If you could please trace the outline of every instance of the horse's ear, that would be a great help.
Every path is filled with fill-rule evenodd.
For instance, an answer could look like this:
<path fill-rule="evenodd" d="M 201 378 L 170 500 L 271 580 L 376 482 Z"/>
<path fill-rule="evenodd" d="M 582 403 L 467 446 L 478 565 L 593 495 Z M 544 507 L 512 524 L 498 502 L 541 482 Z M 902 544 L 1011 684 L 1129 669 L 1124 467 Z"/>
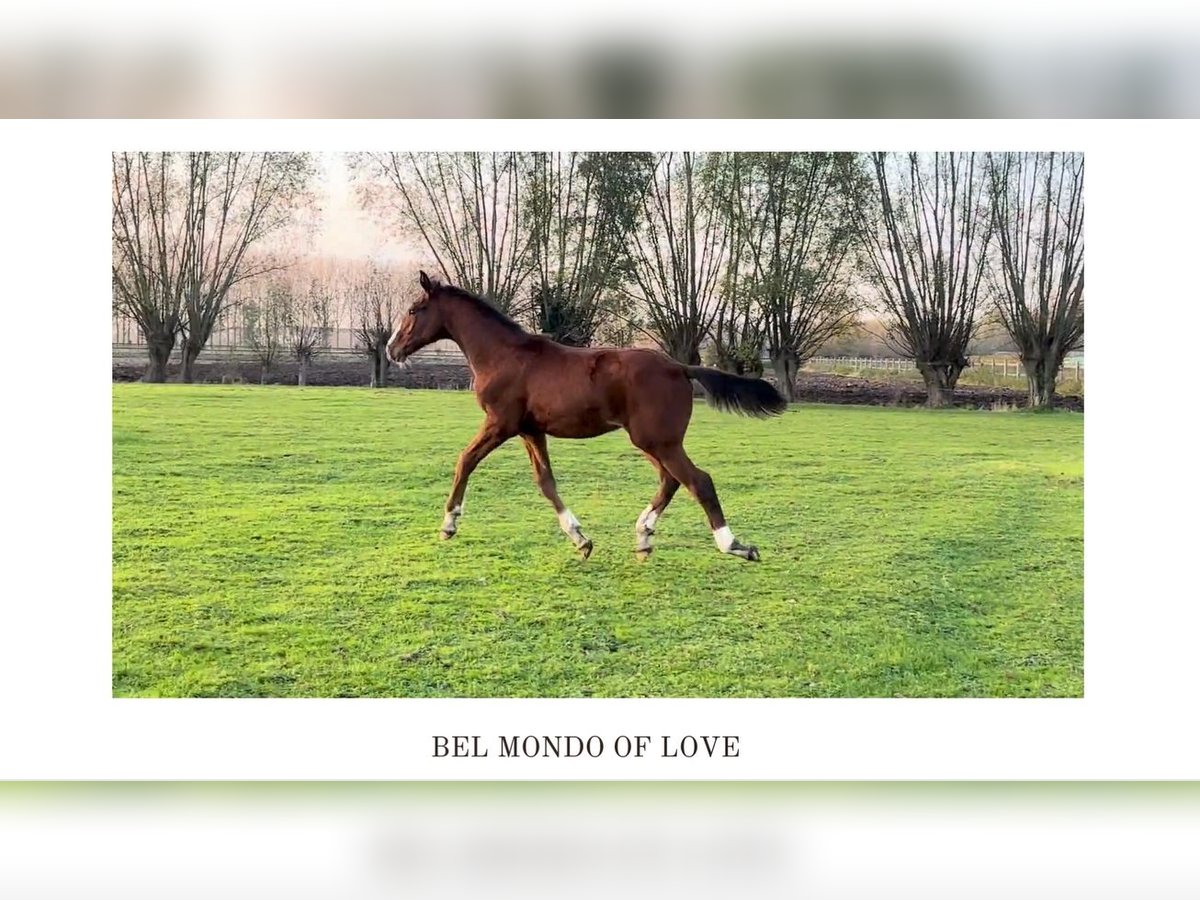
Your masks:
<path fill-rule="evenodd" d="M 419 278 L 421 286 L 427 293 L 432 293 L 434 289 L 434 283 L 426 273 L 425 271 L 421 270 L 419 274 Z"/>

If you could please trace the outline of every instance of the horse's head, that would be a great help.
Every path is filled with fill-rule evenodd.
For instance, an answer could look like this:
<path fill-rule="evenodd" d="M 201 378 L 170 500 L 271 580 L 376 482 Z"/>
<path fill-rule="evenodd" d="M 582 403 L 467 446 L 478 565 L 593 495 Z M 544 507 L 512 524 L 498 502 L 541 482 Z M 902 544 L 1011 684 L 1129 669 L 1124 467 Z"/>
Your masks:
<path fill-rule="evenodd" d="M 421 270 L 420 283 L 424 293 L 410 308 L 393 332 L 385 349 L 389 360 L 398 364 L 426 345 L 449 337 L 445 324 L 445 304 L 436 302 L 436 298 L 444 286 Z"/>

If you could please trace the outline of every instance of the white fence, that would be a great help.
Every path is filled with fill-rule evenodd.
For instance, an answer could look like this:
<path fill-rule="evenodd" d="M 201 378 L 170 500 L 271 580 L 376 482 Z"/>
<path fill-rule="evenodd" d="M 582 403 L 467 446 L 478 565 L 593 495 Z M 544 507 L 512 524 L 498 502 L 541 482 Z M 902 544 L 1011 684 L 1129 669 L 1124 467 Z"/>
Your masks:
<path fill-rule="evenodd" d="M 896 358 L 860 357 L 813 357 L 807 363 L 822 368 L 834 368 L 839 367 L 866 370 L 876 369 L 903 372 L 917 371 L 913 360 Z M 990 356 L 971 358 L 971 368 L 1009 377 L 1025 377 L 1025 370 L 1018 357 L 1008 357 Z M 1060 377 L 1084 380 L 1084 367 L 1083 360 L 1079 358 L 1069 358 L 1064 362 Z"/>
<path fill-rule="evenodd" d="M 844 356 L 840 357 L 811 357 L 807 364 L 827 368 L 841 367 L 859 369 L 881 369 L 895 371 L 904 371 L 915 370 L 915 364 L 909 359 L 887 358 L 856 357 Z"/>
<path fill-rule="evenodd" d="M 252 358 L 254 354 L 246 338 L 243 324 L 232 316 L 222 316 L 200 355 L 202 359 L 231 359 Z M 112 324 L 112 351 L 114 359 L 145 359 L 146 349 L 144 338 L 135 322 L 129 319 L 114 317 Z M 330 329 L 327 345 L 318 353 L 318 357 L 341 358 L 362 355 L 362 351 L 358 348 L 353 329 L 338 327 Z M 422 350 L 413 359 L 414 364 L 465 364 L 465 358 L 457 346 L 449 341 L 440 341 Z M 181 351 L 178 343 L 171 357 L 177 360 Z"/>
<path fill-rule="evenodd" d="M 208 357 L 223 355 L 237 356 L 251 351 L 240 309 L 234 308 L 221 315 L 204 347 L 203 356 Z M 134 320 L 120 316 L 114 316 L 112 320 L 112 342 L 114 355 L 125 355 L 133 350 L 144 353 L 145 340 Z M 331 356 L 362 353 L 357 346 L 354 329 L 339 326 L 330 329 L 326 346 L 321 353 Z M 429 356 L 431 361 L 436 361 L 435 357 L 442 356 L 447 361 L 465 361 L 460 350 L 450 341 L 441 341 L 422 351 L 422 356 Z"/>
<path fill-rule="evenodd" d="M 466 365 L 465 356 L 454 346 L 447 348 L 428 347 L 411 357 L 409 361 L 414 365 Z M 219 360 L 224 361 L 238 360 L 255 361 L 258 357 L 247 347 L 207 346 L 200 356 L 201 361 Z M 145 344 L 113 343 L 112 348 L 113 361 L 145 363 L 147 356 Z M 314 356 L 318 365 L 321 359 L 348 360 L 363 358 L 364 354 L 358 350 L 343 348 L 324 348 Z M 181 349 L 177 346 L 171 357 L 173 362 L 179 362 Z M 289 359 L 287 352 L 280 354 L 280 359 Z"/>
<path fill-rule="evenodd" d="M 205 347 L 203 358 L 233 358 L 252 357 L 252 352 L 245 339 L 242 323 L 231 316 L 223 317 Z M 912 360 L 900 358 L 840 356 L 836 357 L 820 356 L 809 359 L 808 365 L 826 369 L 839 367 L 861 370 L 882 370 L 900 372 L 915 372 L 916 366 Z M 114 358 L 145 358 L 145 341 L 135 323 L 127 319 L 113 318 L 112 347 Z M 448 341 L 441 341 L 421 351 L 412 358 L 413 364 L 465 364 L 465 358 L 456 345 Z M 972 368 L 1010 377 L 1024 377 L 1024 369 L 1018 358 L 1007 356 L 984 356 L 971 358 Z M 328 346 L 320 352 L 327 357 L 342 357 L 362 354 L 355 344 L 353 329 L 335 327 L 331 332 Z M 1084 365 L 1081 356 L 1066 359 L 1060 377 L 1084 380 Z M 764 366 L 769 368 L 769 360 L 764 357 Z"/>

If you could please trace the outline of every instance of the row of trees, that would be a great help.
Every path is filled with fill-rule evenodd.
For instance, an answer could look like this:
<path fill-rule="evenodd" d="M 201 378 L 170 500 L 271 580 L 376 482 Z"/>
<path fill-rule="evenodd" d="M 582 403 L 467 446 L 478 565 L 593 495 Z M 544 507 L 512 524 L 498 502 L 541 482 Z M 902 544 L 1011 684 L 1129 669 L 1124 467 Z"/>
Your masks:
<path fill-rule="evenodd" d="M 1062 360 L 1083 341 L 1083 157 L 1059 153 L 495 153 L 365 153 L 351 161 L 364 207 L 422 244 L 451 281 L 486 296 L 514 316 L 568 344 L 646 335 L 679 361 L 698 363 L 702 347 L 711 346 L 718 366 L 757 374 L 766 355 L 785 394 L 794 399 L 797 373 L 803 362 L 871 307 L 881 316 L 891 348 L 917 362 L 933 406 L 948 403 L 980 324 L 996 318 L 1012 336 L 1029 375 L 1031 404 L 1049 405 Z"/>
<path fill-rule="evenodd" d="M 113 154 L 113 226 L 112 297 L 114 312 L 136 321 L 149 349 L 148 381 L 165 381 L 167 361 L 178 339 L 182 345 L 182 380 L 190 382 L 194 363 L 223 312 L 231 292 L 240 284 L 285 267 L 286 262 L 262 251 L 267 239 L 293 222 L 297 211 L 310 201 L 314 164 L 308 154 L 284 153 L 200 152 L 192 153 L 142 152 Z"/>
<path fill-rule="evenodd" d="M 256 356 L 263 380 L 284 357 L 297 361 L 297 384 L 304 386 L 314 358 L 329 347 L 335 330 L 345 327 L 351 332 L 356 349 L 368 360 L 371 386 L 383 386 L 387 380 L 386 344 L 396 322 L 412 295 L 417 271 L 408 267 L 384 266 L 372 261 L 362 262 L 311 259 L 241 286 L 230 296 L 225 310 L 237 321 L 241 342 Z"/>
<path fill-rule="evenodd" d="M 917 363 L 929 390 L 929 405 L 945 404 L 966 362 L 966 352 L 986 311 L 996 316 L 1018 348 L 1029 381 L 1031 406 L 1051 406 L 1055 382 L 1066 354 L 1083 346 L 1083 155 L 1046 153 L 875 155 L 870 155 L 874 178 L 869 201 L 856 209 L 856 229 L 861 238 L 868 283 L 876 289 L 894 346 Z"/>
<path fill-rule="evenodd" d="M 336 321 L 335 298 L 327 283 L 315 278 L 306 280 L 277 276 L 255 284 L 254 291 L 241 303 L 244 339 L 260 361 L 264 382 L 269 371 L 284 357 L 295 359 L 298 365 L 297 383 L 304 387 L 313 358 L 327 346 Z"/>
<path fill-rule="evenodd" d="M 450 281 L 486 296 L 511 315 L 567 344 L 585 345 L 597 340 L 624 344 L 643 333 L 680 361 L 698 364 L 703 345 L 713 344 L 719 365 L 738 371 L 761 371 L 762 350 L 767 349 L 783 388 L 791 394 L 799 365 L 823 343 L 853 321 L 859 305 L 850 289 L 850 201 L 862 184 L 852 155 L 823 153 L 682 153 L 367 153 L 353 159 L 362 203 L 383 221 L 422 243 Z"/>
<path fill-rule="evenodd" d="M 645 335 L 682 362 L 700 363 L 702 348 L 729 371 L 759 373 L 766 355 L 784 392 L 794 398 L 796 375 L 803 362 L 873 308 L 892 348 L 917 362 L 934 406 L 946 403 L 967 360 L 967 349 L 982 323 L 993 317 L 1009 332 L 1029 373 L 1031 403 L 1049 405 L 1064 356 L 1083 344 L 1083 158 L 1076 154 L 696 153 L 354 153 L 349 160 L 362 204 L 382 223 L 423 247 L 448 280 L 484 296 L 530 326 L 568 344 L 626 343 Z M 149 380 L 162 380 L 171 348 L 182 339 L 184 377 L 231 297 L 245 296 L 251 341 L 269 357 L 287 348 L 305 365 L 337 315 L 329 282 L 281 274 L 285 260 L 266 252 L 268 242 L 311 197 L 312 162 L 305 154 L 114 154 L 113 305 L 139 323 L 150 351 Z M 372 367 L 372 384 L 385 380 L 384 345 L 412 290 L 387 271 L 370 265 L 344 285 L 344 313 Z"/>

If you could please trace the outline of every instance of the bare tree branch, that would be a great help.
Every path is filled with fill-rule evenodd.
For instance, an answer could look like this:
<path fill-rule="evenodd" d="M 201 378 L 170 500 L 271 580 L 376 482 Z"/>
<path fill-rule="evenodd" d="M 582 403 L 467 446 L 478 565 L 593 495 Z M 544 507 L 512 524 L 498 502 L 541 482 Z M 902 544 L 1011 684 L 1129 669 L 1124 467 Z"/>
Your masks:
<path fill-rule="evenodd" d="M 891 345 L 915 361 L 926 382 L 929 406 L 948 404 L 959 375 L 968 362 L 966 353 L 977 326 L 980 293 L 992 223 L 989 215 L 986 179 L 974 153 L 894 154 L 872 153 L 870 163 L 873 180 L 873 202 L 864 201 L 855 205 L 854 216 L 868 280 L 877 290 Z"/>
<path fill-rule="evenodd" d="M 520 298 L 521 288 L 526 284 L 534 268 L 529 227 L 523 218 L 523 202 L 519 154 L 509 152 L 429 153 L 358 153 L 353 162 L 361 204 L 385 221 L 418 238 L 430 252 L 444 276 L 454 284 L 488 298 L 500 308 L 518 319 L 527 312 Z"/>
<path fill-rule="evenodd" d="M 1083 197 L 1084 159 L 1081 153 L 988 153 L 987 165 L 995 239 L 987 274 L 998 318 L 1020 351 L 1029 384 L 1030 406 L 1053 406 L 1054 386 L 1066 355 L 1083 346 L 1084 322 L 1083 290 L 1084 282 Z"/>
<path fill-rule="evenodd" d="M 730 222 L 722 213 L 724 200 L 704 177 L 704 167 L 718 163 L 718 157 L 685 152 L 659 154 L 642 201 L 642 226 L 631 233 L 630 250 L 632 294 L 645 310 L 649 326 L 646 330 L 670 356 L 688 364 L 700 363 L 700 345 L 709 335 L 721 308 L 720 286 L 730 251 Z"/>

